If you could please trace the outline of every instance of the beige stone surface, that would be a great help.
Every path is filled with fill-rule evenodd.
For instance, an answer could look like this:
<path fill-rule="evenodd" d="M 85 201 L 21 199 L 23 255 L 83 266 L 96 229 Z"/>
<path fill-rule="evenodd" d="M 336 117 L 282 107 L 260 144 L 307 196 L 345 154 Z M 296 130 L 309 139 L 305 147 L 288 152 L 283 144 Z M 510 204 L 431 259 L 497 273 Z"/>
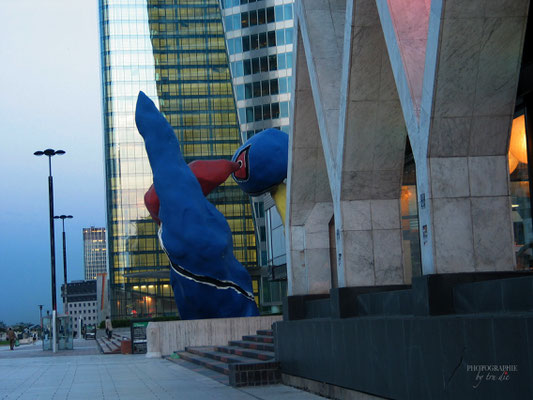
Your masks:
<path fill-rule="evenodd" d="M 398 199 L 388 200 L 377 199 L 379 200 L 371 200 L 372 228 L 376 230 L 391 229 L 399 229 L 401 223 L 400 216 L 400 204 Z"/>
<path fill-rule="evenodd" d="M 470 199 L 466 198 L 433 199 L 434 219 L 434 223 L 435 261 L 437 273 L 469 272 L 475 271 L 474 243 L 473 240 L 471 210 Z"/>
<path fill-rule="evenodd" d="M 476 267 L 476 271 L 493 271 L 514 270 L 516 262 L 513 248 L 507 244 L 513 241 L 513 236 L 511 218 L 511 205 L 509 197 L 505 196 L 499 197 L 481 197 L 472 199 L 473 238 L 474 244 Z"/>
<path fill-rule="evenodd" d="M 466 197 L 470 195 L 469 188 L 468 159 L 465 157 L 448 157 L 444 158 L 430 158 L 430 173 L 432 189 L 432 199 L 449 198 Z"/>
<path fill-rule="evenodd" d="M 506 156 L 487 156 L 483 157 L 468 157 L 469 169 L 470 191 L 472 196 L 507 196 L 509 192 L 508 160 Z"/>
<path fill-rule="evenodd" d="M 282 316 L 268 316 L 233 318 L 207 319 L 180 321 L 150 322 L 147 329 L 154 333 L 154 336 L 148 336 L 148 353 L 159 353 L 164 356 L 172 354 L 175 351 L 180 351 L 184 350 L 186 346 L 202 346 L 227 345 L 230 340 L 241 340 L 243 335 L 256 334 L 256 330 L 267 329 L 271 329 L 272 323 L 281 320 Z M 159 348 L 156 347 L 157 343 L 154 326 L 157 326 L 159 333 Z"/>
<path fill-rule="evenodd" d="M 343 235 L 345 266 L 344 270 L 345 276 L 345 286 L 368 286 L 375 285 L 374 250 L 372 234 L 370 229 L 365 231 L 344 231 Z"/>
<path fill-rule="evenodd" d="M 401 229 L 374 229 L 372 233 L 374 252 L 375 284 L 377 285 L 404 284 L 403 260 L 402 251 Z"/>

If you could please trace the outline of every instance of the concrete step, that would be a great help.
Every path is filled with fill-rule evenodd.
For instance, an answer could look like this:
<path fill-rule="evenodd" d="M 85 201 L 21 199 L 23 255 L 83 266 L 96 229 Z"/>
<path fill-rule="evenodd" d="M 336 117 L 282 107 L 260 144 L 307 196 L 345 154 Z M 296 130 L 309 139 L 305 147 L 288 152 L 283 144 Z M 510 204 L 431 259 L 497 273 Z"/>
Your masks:
<path fill-rule="evenodd" d="M 247 335 L 242 337 L 243 340 L 247 341 L 251 341 L 265 343 L 274 343 L 274 339 L 273 336 L 265 335 Z"/>
<path fill-rule="evenodd" d="M 228 353 L 222 352 L 217 351 L 214 347 L 203 346 L 199 347 L 187 347 L 184 349 L 188 352 L 204 357 L 211 358 L 211 359 L 229 364 L 236 363 L 245 363 L 251 361 L 249 358 L 238 355 L 229 355 Z"/>
<path fill-rule="evenodd" d="M 121 349 L 120 344 L 118 345 L 110 341 L 109 339 L 105 338 L 99 338 L 96 340 L 101 352 L 105 354 L 119 354 L 121 353 Z"/>
<path fill-rule="evenodd" d="M 241 340 L 239 341 L 230 341 L 229 344 L 231 346 L 235 346 L 244 348 L 257 350 L 274 352 L 274 344 L 272 343 L 267 343 L 252 341 L 245 340 Z"/>
<path fill-rule="evenodd" d="M 186 351 L 175 353 L 183 360 L 188 361 L 198 365 L 228 376 L 230 385 L 235 386 L 252 386 L 279 383 L 281 378 L 279 367 L 279 363 L 273 360 L 268 360 L 264 361 L 253 358 L 248 358 L 243 356 L 233 355 L 229 356 L 228 354 L 216 351 L 211 347 L 187 347 Z"/>
<path fill-rule="evenodd" d="M 200 374 L 209 378 L 217 381 L 225 385 L 229 386 L 229 376 L 226 375 L 205 367 L 201 365 L 188 361 L 182 358 L 176 353 L 166 358 L 168 361 L 173 362 L 183 367 Z"/>
<path fill-rule="evenodd" d="M 228 382 L 232 386 L 252 386 L 273 384 L 281 382 L 281 374 L 279 364 L 275 359 L 273 330 L 258 330 L 256 335 L 247 335 L 242 337 L 243 340 L 230 341 L 228 346 L 204 346 L 186 347 L 185 351 L 175 352 L 173 356 L 169 357 L 170 361 L 181 363 L 189 368 L 204 374 L 211 374 L 210 377 L 224 383 Z M 219 376 L 213 371 L 219 372 Z"/>
<path fill-rule="evenodd" d="M 214 348 L 217 352 L 221 352 L 256 359 L 265 361 L 269 360 L 273 360 L 275 357 L 275 353 L 270 351 L 265 351 L 249 349 L 236 346 L 215 346 Z"/>
<path fill-rule="evenodd" d="M 110 340 L 107 336 L 101 337 L 96 340 L 99 346 L 102 353 L 107 354 L 121 354 L 121 343 L 123 339 L 123 336 L 118 334 L 113 334 Z"/>
<path fill-rule="evenodd" d="M 219 361 L 214 360 L 204 356 L 192 353 L 188 351 L 182 352 L 175 352 L 182 359 L 196 364 L 215 371 L 221 373 L 225 375 L 229 375 L 230 373 L 229 368 L 229 364 Z"/>
<path fill-rule="evenodd" d="M 230 364 L 230 372 L 229 379 L 230 385 L 235 387 L 267 385 L 281 383 L 281 374 L 279 362 L 272 360 L 270 361 L 264 361 L 245 363 Z"/>

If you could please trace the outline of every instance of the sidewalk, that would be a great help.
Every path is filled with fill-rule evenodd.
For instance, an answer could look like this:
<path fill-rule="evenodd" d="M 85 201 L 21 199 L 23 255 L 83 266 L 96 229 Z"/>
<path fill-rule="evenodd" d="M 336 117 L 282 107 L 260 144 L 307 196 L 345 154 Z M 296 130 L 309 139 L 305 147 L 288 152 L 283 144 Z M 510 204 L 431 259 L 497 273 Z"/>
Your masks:
<path fill-rule="evenodd" d="M 98 354 L 95 341 L 76 340 L 74 351 L 62 351 L 53 356 L 51 352 L 43 352 L 39 344 L 22 346 L 13 351 L 0 347 L 0 398 L 5 399 L 138 399 L 192 399 L 196 400 L 213 399 L 233 399 L 237 400 L 256 399 L 304 400 L 320 399 L 320 397 L 283 385 L 278 385 L 244 388 L 232 388 L 166 360 L 147 358 L 143 355 L 106 355 Z"/>

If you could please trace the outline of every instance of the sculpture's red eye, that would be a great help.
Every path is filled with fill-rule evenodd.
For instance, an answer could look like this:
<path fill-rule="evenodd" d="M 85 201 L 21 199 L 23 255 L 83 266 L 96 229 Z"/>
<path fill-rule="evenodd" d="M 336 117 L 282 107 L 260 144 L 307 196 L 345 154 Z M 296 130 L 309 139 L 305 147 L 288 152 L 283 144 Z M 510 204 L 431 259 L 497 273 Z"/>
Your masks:
<path fill-rule="evenodd" d="M 246 147 L 246 148 L 242 150 L 238 156 L 235 161 L 236 162 L 240 165 L 240 169 L 234 172 L 233 174 L 235 179 L 238 180 L 244 180 L 248 179 L 249 175 L 248 166 L 248 153 L 249 147 Z"/>

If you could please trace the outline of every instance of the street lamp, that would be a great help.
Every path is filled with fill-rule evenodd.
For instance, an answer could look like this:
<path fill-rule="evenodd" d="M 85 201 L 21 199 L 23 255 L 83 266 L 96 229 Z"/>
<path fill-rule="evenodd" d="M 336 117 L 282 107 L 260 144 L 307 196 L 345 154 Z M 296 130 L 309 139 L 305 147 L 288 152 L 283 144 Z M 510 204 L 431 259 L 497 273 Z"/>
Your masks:
<path fill-rule="evenodd" d="M 54 219 L 62 219 L 62 229 L 63 251 L 63 255 L 64 277 L 64 282 L 65 308 L 64 312 L 68 315 L 68 298 L 67 293 L 68 295 L 67 284 L 67 267 L 66 246 L 65 223 L 65 219 L 71 219 L 74 217 L 71 215 L 62 215 L 58 216 L 54 216 Z"/>
<path fill-rule="evenodd" d="M 41 304 L 39 305 L 37 306 L 39 306 L 40 314 L 40 320 L 41 332 L 40 336 L 42 337 L 43 326 L 42 315 L 42 311 L 43 305 Z"/>
<path fill-rule="evenodd" d="M 43 151 L 38 151 L 34 152 L 34 155 L 39 156 L 46 155 L 49 160 L 49 174 L 48 178 L 49 198 L 49 213 L 50 235 L 51 266 L 52 305 L 53 311 L 52 315 L 53 321 L 53 352 L 57 352 L 56 337 L 56 316 L 57 312 L 56 293 L 55 264 L 55 256 L 54 223 L 53 219 L 54 215 L 53 196 L 53 181 L 51 163 L 51 158 L 55 155 L 62 155 L 66 152 L 62 150 L 46 149 Z"/>

